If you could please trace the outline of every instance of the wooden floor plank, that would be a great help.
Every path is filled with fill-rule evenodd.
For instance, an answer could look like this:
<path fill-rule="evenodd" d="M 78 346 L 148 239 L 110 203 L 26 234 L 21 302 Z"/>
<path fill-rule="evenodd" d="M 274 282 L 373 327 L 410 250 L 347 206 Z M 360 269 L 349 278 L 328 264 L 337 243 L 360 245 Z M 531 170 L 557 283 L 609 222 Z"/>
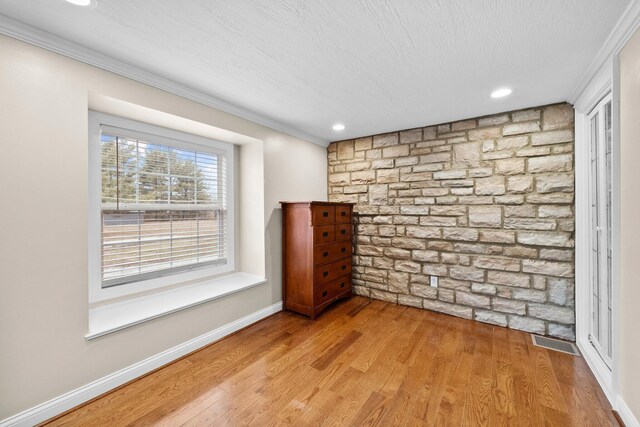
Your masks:
<path fill-rule="evenodd" d="M 313 321 L 293 313 L 279 313 L 182 359 L 50 422 L 51 426 L 124 425 L 194 426 L 209 425 L 308 426 L 378 425 L 382 426 L 441 425 L 563 425 L 617 425 L 605 396 L 583 359 L 533 346 L 529 334 L 422 310 L 357 297 L 333 306 Z"/>

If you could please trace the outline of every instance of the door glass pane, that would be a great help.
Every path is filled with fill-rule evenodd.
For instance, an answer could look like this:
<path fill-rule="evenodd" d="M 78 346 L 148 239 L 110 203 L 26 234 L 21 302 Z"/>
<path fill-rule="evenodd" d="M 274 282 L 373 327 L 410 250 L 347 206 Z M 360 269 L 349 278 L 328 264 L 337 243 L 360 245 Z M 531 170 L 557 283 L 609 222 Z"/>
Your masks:
<path fill-rule="evenodd" d="M 599 114 L 595 114 L 591 119 L 591 195 L 592 245 L 592 321 L 591 335 L 598 341 L 600 337 L 600 295 L 599 286 L 600 282 L 599 278 L 600 272 L 600 230 L 599 199 L 598 183 L 600 183 L 598 162 L 599 160 L 599 146 L 598 142 L 599 128 Z"/>
<path fill-rule="evenodd" d="M 607 250 L 607 279 L 606 283 L 607 305 L 607 325 L 608 333 L 607 354 L 611 358 L 612 340 L 611 305 L 612 297 L 612 185 L 613 181 L 612 172 L 612 129 L 611 125 L 612 119 L 612 106 L 610 101 L 605 106 L 604 118 L 605 144 L 606 176 L 606 206 L 607 220 L 606 224 Z"/>

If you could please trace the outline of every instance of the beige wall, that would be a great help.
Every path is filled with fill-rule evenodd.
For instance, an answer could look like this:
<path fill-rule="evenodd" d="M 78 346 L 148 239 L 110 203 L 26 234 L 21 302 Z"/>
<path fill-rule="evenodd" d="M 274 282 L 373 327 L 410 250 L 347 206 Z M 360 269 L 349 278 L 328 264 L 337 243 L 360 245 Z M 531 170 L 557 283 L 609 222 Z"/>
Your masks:
<path fill-rule="evenodd" d="M 620 394 L 635 416 L 640 419 L 640 369 L 638 365 L 640 361 L 640 334 L 637 329 L 640 324 L 640 312 L 637 305 L 640 300 L 640 285 L 638 281 L 640 274 L 640 221 L 637 216 L 640 211 L 640 199 L 638 195 L 638 184 L 640 180 L 640 170 L 637 163 L 640 158 L 640 31 L 637 31 L 620 53 L 620 220 L 620 307 L 619 368 Z"/>
<path fill-rule="evenodd" d="M 0 158 L 0 242 L 0 420 L 76 388 L 279 301 L 281 297 L 280 219 L 279 200 L 326 199 L 326 149 L 248 121 L 6 37 L 0 37 L 0 140 L 2 151 Z M 264 202 L 267 284 L 161 318 L 88 342 L 84 339 L 88 322 L 87 255 L 87 111 L 90 91 L 264 140 Z M 252 238 L 240 230 L 240 240 L 245 247 L 251 244 Z"/>

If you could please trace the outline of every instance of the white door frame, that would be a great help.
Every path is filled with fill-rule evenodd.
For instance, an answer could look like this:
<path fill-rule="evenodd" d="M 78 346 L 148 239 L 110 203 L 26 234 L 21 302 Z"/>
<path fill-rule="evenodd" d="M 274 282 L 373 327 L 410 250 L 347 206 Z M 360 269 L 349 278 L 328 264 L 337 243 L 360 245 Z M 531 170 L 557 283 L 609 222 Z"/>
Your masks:
<path fill-rule="evenodd" d="M 575 103 L 575 177 L 576 191 L 575 195 L 576 233 L 575 237 L 576 291 L 576 343 L 593 373 L 613 406 L 618 392 L 617 372 L 618 374 L 619 288 L 619 171 L 619 92 L 617 88 L 617 79 L 614 79 L 618 59 L 617 54 L 612 57 L 612 61 L 601 69 Z M 589 341 L 591 314 L 590 297 L 591 263 L 591 249 L 590 186 L 590 135 L 588 115 L 606 95 L 612 93 L 612 125 L 613 129 L 612 154 L 613 185 L 612 206 L 612 369 L 607 366 Z"/>

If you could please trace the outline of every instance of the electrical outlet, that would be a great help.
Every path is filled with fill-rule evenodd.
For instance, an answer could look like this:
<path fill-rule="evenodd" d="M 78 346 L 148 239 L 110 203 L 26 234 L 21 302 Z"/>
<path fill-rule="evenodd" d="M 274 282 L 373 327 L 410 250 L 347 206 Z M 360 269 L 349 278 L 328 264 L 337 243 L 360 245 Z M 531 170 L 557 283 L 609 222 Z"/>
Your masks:
<path fill-rule="evenodd" d="M 430 276 L 430 286 L 437 288 L 438 288 L 438 276 L 432 276 L 434 275 Z"/>

